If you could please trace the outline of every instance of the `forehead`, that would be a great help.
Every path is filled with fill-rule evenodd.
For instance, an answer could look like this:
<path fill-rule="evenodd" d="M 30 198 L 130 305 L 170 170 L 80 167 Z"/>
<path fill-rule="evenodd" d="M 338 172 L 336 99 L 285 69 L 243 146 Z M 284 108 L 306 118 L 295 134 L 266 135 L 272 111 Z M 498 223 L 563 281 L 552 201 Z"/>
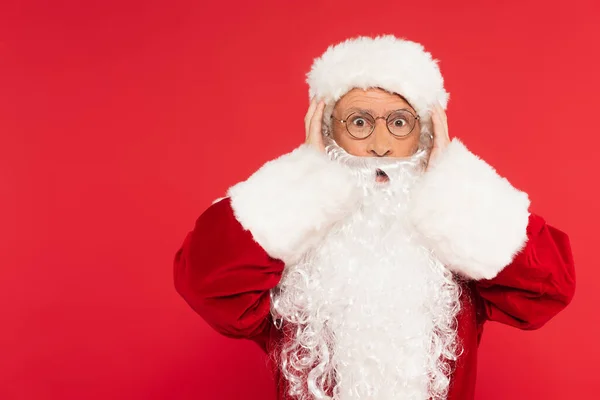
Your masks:
<path fill-rule="evenodd" d="M 408 102 L 404 98 L 397 94 L 388 92 L 382 89 L 377 88 L 363 89 L 355 88 L 350 91 L 340 98 L 336 104 L 334 109 L 341 111 L 352 109 L 359 109 L 370 110 L 376 113 L 384 113 L 403 108 L 407 108 L 414 111 Z"/>

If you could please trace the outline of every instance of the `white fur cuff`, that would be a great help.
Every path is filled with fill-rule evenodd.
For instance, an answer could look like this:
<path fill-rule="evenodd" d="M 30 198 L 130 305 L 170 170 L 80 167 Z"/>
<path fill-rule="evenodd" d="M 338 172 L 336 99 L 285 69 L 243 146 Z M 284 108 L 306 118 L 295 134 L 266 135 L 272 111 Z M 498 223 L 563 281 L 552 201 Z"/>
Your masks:
<path fill-rule="evenodd" d="M 411 219 L 427 243 L 441 261 L 455 272 L 472 279 L 491 279 L 510 263 L 514 257 L 523 247 L 527 239 L 526 229 L 529 215 L 528 208 L 530 203 L 527 194 L 516 189 L 504 178 L 498 175 L 493 168 L 468 150 L 458 139 L 454 139 L 438 160 L 423 177 L 414 189 L 411 204 Z"/>
<path fill-rule="evenodd" d="M 270 256 L 283 260 L 287 265 L 296 262 L 309 249 L 322 239 L 330 226 L 351 212 L 358 203 L 360 193 L 349 171 L 336 162 L 329 160 L 326 155 L 307 145 L 303 145 L 292 152 L 265 164 L 247 180 L 232 187 L 229 191 L 232 207 L 236 217 L 243 227 L 251 232 L 255 240 Z"/>

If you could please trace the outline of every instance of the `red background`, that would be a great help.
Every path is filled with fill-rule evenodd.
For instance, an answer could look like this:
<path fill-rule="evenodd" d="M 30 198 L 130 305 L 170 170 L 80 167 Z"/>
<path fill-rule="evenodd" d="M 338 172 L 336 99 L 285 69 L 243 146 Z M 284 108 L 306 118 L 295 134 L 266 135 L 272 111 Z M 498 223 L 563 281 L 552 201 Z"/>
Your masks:
<path fill-rule="evenodd" d="M 303 118 L 308 102 L 304 76 L 314 58 L 330 44 L 358 34 L 392 33 L 422 42 L 440 61 L 452 98 L 448 110 L 450 131 L 532 197 L 533 210 L 570 234 L 576 260 L 579 287 L 572 305 L 540 331 L 523 332 L 496 324 L 488 324 L 481 348 L 477 399 L 569 399 L 594 397 L 599 335 L 596 234 L 600 220 L 597 194 L 599 133 L 598 122 L 600 7 L 596 1 L 389 1 L 385 2 L 283 1 L 204 4 L 196 0 L 92 1 L 4 1 L 0 5 L 0 399 L 272 399 L 274 390 L 259 349 L 251 343 L 218 337 L 175 293 L 172 282 L 172 257 L 197 216 L 231 185 L 245 178 L 264 162 L 296 147 L 303 139 Z"/>

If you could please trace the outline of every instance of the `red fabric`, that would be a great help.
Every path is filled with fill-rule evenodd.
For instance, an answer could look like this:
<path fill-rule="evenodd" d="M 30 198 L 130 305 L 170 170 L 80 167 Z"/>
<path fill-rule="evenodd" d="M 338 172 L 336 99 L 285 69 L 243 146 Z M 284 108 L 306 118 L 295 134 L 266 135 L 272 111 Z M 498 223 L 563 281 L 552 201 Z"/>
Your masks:
<path fill-rule="evenodd" d="M 282 333 L 274 327 L 269 313 L 270 303 L 269 290 L 279 283 L 284 266 L 283 262 L 270 257 L 253 239 L 250 232 L 244 230 L 234 215 L 228 198 L 213 205 L 199 218 L 193 231 L 189 233 L 175 258 L 174 275 L 176 289 L 195 311 L 215 329 L 226 336 L 253 339 L 267 352 L 273 351 L 282 340 Z M 448 400 L 468 400 L 474 398 L 476 374 L 477 350 L 485 321 L 492 320 L 523 329 L 535 329 L 540 327 L 566 306 L 572 298 L 575 287 L 574 267 L 568 237 L 560 231 L 550 226 L 539 216 L 531 215 L 529 220 L 527 245 L 497 277 L 491 280 L 464 282 L 461 300 L 462 310 L 458 317 L 458 333 L 463 349 L 452 378 Z M 280 400 L 287 399 L 284 382 L 273 364 Z"/>

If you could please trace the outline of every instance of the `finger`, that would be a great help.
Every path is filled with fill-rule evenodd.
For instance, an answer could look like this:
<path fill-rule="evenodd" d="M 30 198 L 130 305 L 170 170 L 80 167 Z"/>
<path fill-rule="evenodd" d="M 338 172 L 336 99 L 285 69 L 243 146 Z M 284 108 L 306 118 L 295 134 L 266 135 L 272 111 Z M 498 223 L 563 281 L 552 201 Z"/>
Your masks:
<path fill-rule="evenodd" d="M 310 122 L 309 132 L 309 136 L 310 136 L 317 141 L 321 134 L 322 121 L 325 105 L 325 101 L 320 101 L 317 106 L 313 115 Z"/>
<path fill-rule="evenodd" d="M 310 103 L 306 114 L 305 117 L 305 122 L 309 122 L 312 117 L 312 113 L 313 114 L 317 104 L 317 102 L 315 98 L 313 98 Z"/>
<path fill-rule="evenodd" d="M 313 97 L 310 104 L 304 119 L 305 125 L 305 130 L 307 137 L 309 133 L 310 120 L 311 121 L 313 115 L 317 105 L 317 100 Z"/>
<path fill-rule="evenodd" d="M 316 108 L 311 119 L 310 129 L 311 133 L 316 134 L 320 134 L 321 132 L 322 120 L 325 106 L 325 102 L 320 100 L 317 104 Z"/>
<path fill-rule="evenodd" d="M 449 137 L 447 120 L 445 118 L 445 113 L 443 109 L 440 105 L 435 105 L 434 108 L 433 119 L 432 117 L 434 128 L 434 144 L 441 144 L 446 141 L 449 141 Z"/>
<path fill-rule="evenodd" d="M 444 136 L 449 142 L 449 132 L 447 115 L 445 111 L 441 105 L 439 107 L 439 112 L 443 122 L 444 131 Z"/>
<path fill-rule="evenodd" d="M 445 111 L 441 104 L 437 104 L 436 106 L 439 114 L 444 121 L 447 120 L 447 116 Z"/>
<path fill-rule="evenodd" d="M 431 112 L 431 117 L 433 128 L 433 146 L 434 148 L 438 147 L 439 142 L 442 135 L 443 125 L 441 120 L 436 106 L 434 106 Z"/>
<path fill-rule="evenodd" d="M 442 121 L 444 126 L 444 130 L 445 136 L 449 139 L 448 121 L 446 112 L 445 111 L 441 104 L 438 104 L 437 107 L 438 113 L 441 118 Z"/>

